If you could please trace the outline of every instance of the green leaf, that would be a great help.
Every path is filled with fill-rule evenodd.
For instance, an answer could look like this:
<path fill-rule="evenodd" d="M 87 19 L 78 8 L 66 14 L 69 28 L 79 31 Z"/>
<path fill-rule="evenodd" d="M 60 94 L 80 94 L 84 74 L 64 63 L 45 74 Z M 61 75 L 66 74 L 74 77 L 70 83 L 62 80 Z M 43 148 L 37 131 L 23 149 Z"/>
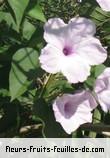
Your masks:
<path fill-rule="evenodd" d="M 30 23 L 26 18 L 23 24 L 23 37 L 27 39 L 28 40 L 29 40 L 35 31 L 36 29 L 36 27 Z"/>
<path fill-rule="evenodd" d="M 84 84 L 87 89 L 88 87 L 91 88 L 93 88 L 95 80 L 95 78 L 91 76 L 89 77 L 88 78 L 85 82 L 85 84 Z"/>
<path fill-rule="evenodd" d="M 96 78 L 103 72 L 106 67 L 104 64 L 100 64 L 102 65 L 97 65 L 95 68 L 95 76 Z"/>
<path fill-rule="evenodd" d="M 89 87 L 91 90 L 94 86 L 94 82 L 95 84 L 96 79 L 103 71 L 106 67 L 104 64 L 99 64 L 101 65 L 94 66 L 91 71 L 91 76 L 88 77 L 84 84 L 87 89 Z"/>
<path fill-rule="evenodd" d="M 21 95 L 27 90 L 28 86 L 32 83 L 32 79 L 33 79 L 38 66 L 38 54 L 35 49 L 29 48 L 23 48 L 19 50 L 14 54 L 12 62 L 12 65 L 9 77 L 9 85 L 11 97 L 11 100 L 13 100 Z"/>
<path fill-rule="evenodd" d="M 0 91 L 0 96 L 4 97 L 9 96 L 10 96 L 9 93 L 10 92 L 6 89 L 1 88 Z"/>
<path fill-rule="evenodd" d="M 30 48 L 31 47 L 36 47 L 36 45 L 38 49 L 39 47 L 40 51 L 44 46 L 44 42 L 42 36 L 43 38 L 43 32 L 44 32 L 42 28 L 42 27 L 37 26 L 35 31 L 32 35 L 29 41 Z"/>
<path fill-rule="evenodd" d="M 17 0 L 8 0 L 8 2 L 12 9 L 15 15 L 16 21 L 18 27 L 18 29 L 20 25 L 23 17 L 24 16 L 24 12 L 29 2 L 29 0 L 21 0 L 23 1 Z"/>
<path fill-rule="evenodd" d="M 98 109 L 97 107 L 94 111 L 93 116 L 93 123 L 100 123 L 101 121 L 101 113 Z"/>
<path fill-rule="evenodd" d="M 108 21 L 110 17 L 109 13 L 103 11 L 100 7 L 96 7 L 90 15 L 91 18 L 95 21 L 98 26 L 103 25 L 106 21 L 107 23 L 107 19 Z"/>
<path fill-rule="evenodd" d="M 6 21 L 7 24 L 12 28 L 17 31 L 18 31 L 17 25 L 16 24 L 13 18 L 10 13 L 4 12 L 0 12 L 0 23 L 2 21 Z"/>
<path fill-rule="evenodd" d="M 41 7 L 37 4 L 38 5 L 36 5 L 31 9 L 29 10 L 28 15 L 32 17 L 33 18 L 34 18 L 43 22 L 46 22 L 46 19 L 44 15 Z"/>
<path fill-rule="evenodd" d="M 48 83 L 45 88 L 43 96 L 44 96 L 44 98 L 48 100 L 48 99 L 51 100 L 55 99 L 59 94 L 65 93 L 69 93 L 73 92 L 73 86 L 72 88 L 71 84 L 69 84 L 67 80 L 60 74 L 55 74 L 57 75 L 51 75 L 50 79 L 49 79 Z"/>
<path fill-rule="evenodd" d="M 1 54 L 8 50 L 9 48 L 9 46 L 5 45 L 7 46 L 0 47 L 0 54 Z"/>

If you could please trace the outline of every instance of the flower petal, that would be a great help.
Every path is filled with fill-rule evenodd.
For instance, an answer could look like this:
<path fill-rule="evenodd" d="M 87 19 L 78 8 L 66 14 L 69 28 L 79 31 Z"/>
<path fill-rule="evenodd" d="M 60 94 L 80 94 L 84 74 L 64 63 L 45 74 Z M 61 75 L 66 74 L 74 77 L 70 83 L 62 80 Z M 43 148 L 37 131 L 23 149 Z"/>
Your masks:
<path fill-rule="evenodd" d="M 96 32 L 96 27 L 94 22 L 86 18 L 80 17 L 75 17 L 77 18 L 72 18 L 69 22 L 69 24 L 71 28 L 71 30 L 72 28 L 75 33 L 76 35 L 76 33 L 82 36 L 89 35 L 94 35 Z"/>
<path fill-rule="evenodd" d="M 43 69 L 49 73 L 50 73 L 54 74 L 60 71 L 60 57 L 59 56 L 61 55 L 61 51 L 60 53 L 59 51 L 56 47 L 52 46 L 49 44 L 47 46 L 42 49 L 41 54 L 39 58 L 41 65 L 42 69 Z"/>
<path fill-rule="evenodd" d="M 69 24 L 65 24 L 60 18 L 57 18 L 49 19 L 47 23 L 45 24 L 44 29 L 45 33 L 44 31 L 44 38 L 46 41 L 47 42 L 55 46 L 60 49 L 62 49 L 62 45 L 63 46 L 68 43 L 78 43 L 81 39 L 82 36 L 93 35 L 94 35 L 96 31 L 96 27 L 94 23 L 90 20 L 86 18 L 76 17 L 78 18 L 74 18 L 69 21 Z"/>
<path fill-rule="evenodd" d="M 99 4 L 101 8 L 105 11 L 110 11 L 110 0 L 96 0 Z"/>
<path fill-rule="evenodd" d="M 62 19 L 58 18 L 52 18 L 50 19 L 46 22 L 46 23 L 44 27 L 44 38 L 46 42 L 51 44 L 55 46 L 58 46 L 56 47 L 61 49 L 65 39 L 64 37 L 66 32 L 66 28 L 64 28 L 68 25 L 64 23 Z"/>
<path fill-rule="evenodd" d="M 106 80 L 105 82 L 103 78 L 103 80 L 101 79 L 97 79 L 95 83 L 95 92 L 98 93 L 103 92 L 101 91 L 105 90 L 107 85 L 106 84 Z"/>
<path fill-rule="evenodd" d="M 65 26 L 66 25 L 62 19 L 58 18 L 51 18 L 45 23 L 44 30 L 46 31 L 50 31 L 52 29 L 58 29 Z"/>
<path fill-rule="evenodd" d="M 98 100 L 100 104 L 101 108 L 102 106 L 103 111 L 108 112 L 106 111 L 110 110 L 110 90 L 104 90 L 104 91 L 98 94 Z"/>
<path fill-rule="evenodd" d="M 103 73 L 99 75 L 95 83 L 94 90 L 96 94 L 96 96 L 100 105 L 105 112 L 108 112 L 106 111 L 110 110 L 110 68 L 106 68 L 103 72 Z"/>
<path fill-rule="evenodd" d="M 91 112 L 87 110 L 86 113 L 83 109 L 83 107 L 80 107 L 78 110 L 83 114 L 81 116 L 76 114 L 77 115 L 75 115 L 69 120 L 66 119 L 65 121 L 64 117 L 60 122 L 60 123 L 64 129 L 68 134 L 70 134 L 77 129 L 80 125 L 88 122 L 91 123 L 92 121 L 92 116 Z M 87 117 L 84 117 L 85 116 Z"/>
<path fill-rule="evenodd" d="M 75 95 L 67 94 L 62 95 L 64 96 L 59 97 L 54 101 L 53 106 L 54 114 L 57 122 L 59 122 L 67 133 L 70 134 L 77 129 L 80 125 L 88 122 L 92 122 L 92 116 L 91 112 L 97 105 L 96 101 L 95 100 L 92 95 L 91 95 L 89 91 L 81 91 L 74 94 Z M 68 113 L 70 113 L 70 117 L 68 117 Z M 65 109 L 65 106 L 69 106 L 67 107 Z"/>
<path fill-rule="evenodd" d="M 107 52 L 102 46 L 99 40 L 93 37 L 90 37 L 82 39 L 82 43 L 81 41 L 76 49 L 78 54 L 87 62 L 89 63 L 87 64 L 93 65 L 97 65 L 102 63 L 106 60 L 107 56 Z"/>
<path fill-rule="evenodd" d="M 90 74 L 90 66 L 82 59 L 76 55 L 77 56 L 73 55 L 74 56 L 67 59 L 64 59 L 64 62 L 62 59 L 61 71 L 66 78 L 67 78 L 70 83 L 74 83 L 81 82 L 85 81 Z M 65 63 L 67 64 L 62 64 Z"/>

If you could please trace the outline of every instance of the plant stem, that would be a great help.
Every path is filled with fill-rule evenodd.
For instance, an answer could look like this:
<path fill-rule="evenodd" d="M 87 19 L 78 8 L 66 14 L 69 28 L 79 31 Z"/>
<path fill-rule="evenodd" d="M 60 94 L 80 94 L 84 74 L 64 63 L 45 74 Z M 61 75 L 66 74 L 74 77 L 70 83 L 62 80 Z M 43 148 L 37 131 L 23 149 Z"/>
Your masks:
<path fill-rule="evenodd" d="M 39 98 L 42 98 L 43 95 L 47 86 L 53 75 L 51 74 L 49 74 L 47 78 L 46 76 L 46 78 L 43 85 L 41 92 L 39 96 Z"/>

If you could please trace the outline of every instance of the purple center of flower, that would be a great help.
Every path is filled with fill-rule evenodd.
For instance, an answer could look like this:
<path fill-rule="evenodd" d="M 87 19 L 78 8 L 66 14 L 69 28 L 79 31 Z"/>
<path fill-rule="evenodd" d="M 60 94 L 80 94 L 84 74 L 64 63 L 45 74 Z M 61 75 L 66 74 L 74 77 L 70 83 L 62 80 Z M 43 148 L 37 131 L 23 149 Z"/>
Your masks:
<path fill-rule="evenodd" d="M 69 113 L 71 111 L 71 107 L 69 103 L 66 103 L 64 107 L 64 111 L 67 113 Z"/>
<path fill-rule="evenodd" d="M 73 107 L 70 103 L 66 103 L 64 106 L 65 117 L 68 118 L 69 118 L 73 115 L 74 111 L 73 113 Z"/>
<path fill-rule="evenodd" d="M 66 46 L 66 47 L 63 48 L 63 54 L 66 56 L 71 55 L 73 52 L 71 47 Z"/>

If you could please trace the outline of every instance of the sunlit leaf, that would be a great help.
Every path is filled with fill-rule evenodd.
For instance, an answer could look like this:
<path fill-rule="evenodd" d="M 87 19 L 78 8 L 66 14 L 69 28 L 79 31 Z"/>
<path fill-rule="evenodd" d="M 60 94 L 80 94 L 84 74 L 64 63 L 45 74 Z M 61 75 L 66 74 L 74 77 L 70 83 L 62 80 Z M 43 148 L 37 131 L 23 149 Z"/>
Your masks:
<path fill-rule="evenodd" d="M 36 71 L 37 71 L 38 63 L 38 52 L 37 54 L 36 50 L 29 48 L 24 48 L 19 50 L 14 54 L 14 56 L 13 57 L 11 71 L 10 70 L 9 82 L 10 88 L 11 100 L 12 100 L 23 94 L 27 89 L 28 87 L 32 82 L 32 80 L 34 76 Z"/>
<path fill-rule="evenodd" d="M 31 17 L 41 21 L 44 22 L 46 21 L 46 19 L 43 12 L 41 7 L 40 7 L 38 4 L 34 6 L 34 9 L 33 7 L 30 11 L 29 9 L 28 15 L 31 16 Z"/>
<path fill-rule="evenodd" d="M 15 15 L 16 21 L 16 23 L 19 29 L 19 26 L 21 22 L 26 8 L 29 2 L 29 0 L 21 0 L 23 1 L 17 0 L 8 0 L 8 2 L 10 5 Z"/>

